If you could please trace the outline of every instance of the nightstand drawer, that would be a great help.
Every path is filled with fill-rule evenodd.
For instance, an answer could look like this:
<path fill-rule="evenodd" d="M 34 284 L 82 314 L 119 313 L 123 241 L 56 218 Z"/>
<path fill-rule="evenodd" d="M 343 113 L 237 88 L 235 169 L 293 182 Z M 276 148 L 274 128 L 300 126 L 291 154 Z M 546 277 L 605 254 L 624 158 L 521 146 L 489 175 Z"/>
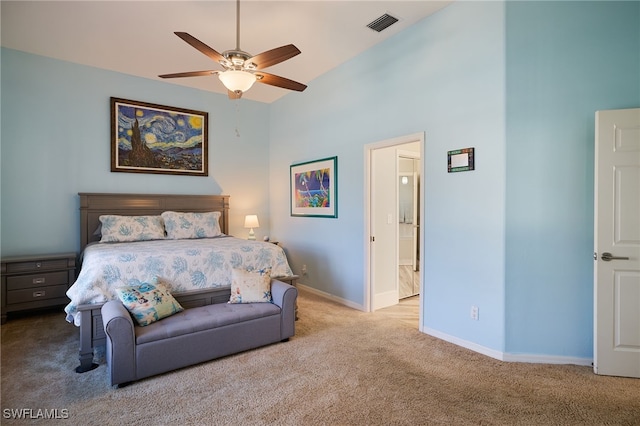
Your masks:
<path fill-rule="evenodd" d="M 26 275 L 7 277 L 7 291 L 12 291 L 24 289 L 61 285 L 65 285 L 69 284 L 68 271 L 59 271 L 57 272 L 49 272 Z"/>
<path fill-rule="evenodd" d="M 68 267 L 68 259 L 52 259 L 50 260 L 41 260 L 20 262 L 12 263 L 8 263 L 6 267 L 7 269 L 7 273 L 34 272 L 41 270 L 47 270 L 64 269 Z"/>
<path fill-rule="evenodd" d="M 69 300 L 66 296 L 66 292 L 76 278 L 76 265 L 77 257 L 76 253 L 70 252 L 68 253 L 32 255 L 6 257 L 2 258 L 0 272 L 0 323 L 4 324 L 7 321 L 7 313 L 39 309 L 67 304 Z"/>
<path fill-rule="evenodd" d="M 27 289 L 8 291 L 7 294 L 7 305 L 30 302 L 41 300 L 53 299 L 63 297 L 66 295 L 67 287 L 66 283 L 61 285 L 43 287 L 36 287 Z"/>

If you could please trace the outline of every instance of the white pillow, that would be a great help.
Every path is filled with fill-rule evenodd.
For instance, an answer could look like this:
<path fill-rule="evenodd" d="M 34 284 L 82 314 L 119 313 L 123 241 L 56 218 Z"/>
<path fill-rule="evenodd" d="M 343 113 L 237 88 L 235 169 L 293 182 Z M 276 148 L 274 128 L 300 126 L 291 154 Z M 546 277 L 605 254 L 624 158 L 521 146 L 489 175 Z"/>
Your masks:
<path fill-rule="evenodd" d="M 101 242 L 125 242 L 164 239 L 165 233 L 163 221 L 161 216 L 130 216 L 108 215 L 100 215 L 99 219 L 101 223 Z"/>
<path fill-rule="evenodd" d="M 190 239 L 214 237 L 223 235 L 219 224 L 220 212 L 194 213 L 185 213 L 179 212 L 167 211 L 162 213 L 165 228 L 168 239 Z"/>
<path fill-rule="evenodd" d="M 239 303 L 253 303 L 264 302 L 268 303 L 272 302 L 270 268 L 267 268 L 254 271 L 250 271 L 239 269 L 233 269 L 232 274 L 231 295 L 228 303 L 232 304 Z"/>

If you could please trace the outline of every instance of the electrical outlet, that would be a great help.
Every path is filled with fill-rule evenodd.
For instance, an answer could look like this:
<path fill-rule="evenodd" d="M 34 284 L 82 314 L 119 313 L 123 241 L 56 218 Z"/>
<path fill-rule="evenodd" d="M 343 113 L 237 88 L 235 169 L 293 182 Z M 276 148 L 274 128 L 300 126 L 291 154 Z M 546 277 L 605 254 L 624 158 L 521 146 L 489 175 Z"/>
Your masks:
<path fill-rule="evenodd" d="M 307 265 L 305 264 L 304 263 L 301 270 L 302 274 L 303 275 L 307 275 Z"/>
<path fill-rule="evenodd" d="M 476 306 L 471 306 L 470 316 L 472 320 L 479 320 L 479 308 Z"/>

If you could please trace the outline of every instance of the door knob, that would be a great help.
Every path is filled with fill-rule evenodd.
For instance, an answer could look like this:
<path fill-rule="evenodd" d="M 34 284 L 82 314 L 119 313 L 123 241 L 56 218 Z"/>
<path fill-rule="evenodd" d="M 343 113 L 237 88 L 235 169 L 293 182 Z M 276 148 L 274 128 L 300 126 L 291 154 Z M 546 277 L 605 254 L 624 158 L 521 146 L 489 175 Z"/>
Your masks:
<path fill-rule="evenodd" d="M 604 252 L 606 253 L 602 253 L 601 258 L 603 261 L 620 260 L 629 260 L 629 257 L 620 257 L 614 256 L 610 253 L 608 252 Z"/>

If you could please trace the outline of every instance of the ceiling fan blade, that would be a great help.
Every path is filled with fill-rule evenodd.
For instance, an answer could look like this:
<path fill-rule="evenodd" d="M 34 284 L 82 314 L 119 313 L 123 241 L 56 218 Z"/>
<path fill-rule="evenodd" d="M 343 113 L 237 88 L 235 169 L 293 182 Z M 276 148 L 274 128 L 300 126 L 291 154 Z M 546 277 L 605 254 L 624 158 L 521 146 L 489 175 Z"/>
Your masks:
<path fill-rule="evenodd" d="M 307 87 L 307 86 L 301 83 L 275 75 L 267 73 L 261 72 L 256 72 L 255 74 L 258 82 L 287 89 L 303 92 Z"/>
<path fill-rule="evenodd" d="M 215 50 L 194 37 L 189 34 L 185 32 L 173 32 L 178 36 L 190 45 L 198 50 L 207 56 L 211 59 L 217 62 L 225 59 L 222 55 Z"/>
<path fill-rule="evenodd" d="M 256 65 L 256 69 L 263 69 L 272 66 L 289 59 L 301 53 L 301 52 L 297 47 L 292 44 L 283 46 L 269 50 L 252 57 L 248 61 L 253 63 Z"/>
<path fill-rule="evenodd" d="M 228 95 L 229 99 L 235 100 L 236 99 L 240 99 L 242 96 L 242 92 L 240 91 L 236 92 L 229 90 L 228 91 Z"/>
<path fill-rule="evenodd" d="M 202 71 L 198 71 L 184 72 L 167 74 L 159 75 L 160 78 L 173 78 L 188 77 L 205 76 L 217 74 L 220 71 L 212 70 L 204 70 Z"/>

